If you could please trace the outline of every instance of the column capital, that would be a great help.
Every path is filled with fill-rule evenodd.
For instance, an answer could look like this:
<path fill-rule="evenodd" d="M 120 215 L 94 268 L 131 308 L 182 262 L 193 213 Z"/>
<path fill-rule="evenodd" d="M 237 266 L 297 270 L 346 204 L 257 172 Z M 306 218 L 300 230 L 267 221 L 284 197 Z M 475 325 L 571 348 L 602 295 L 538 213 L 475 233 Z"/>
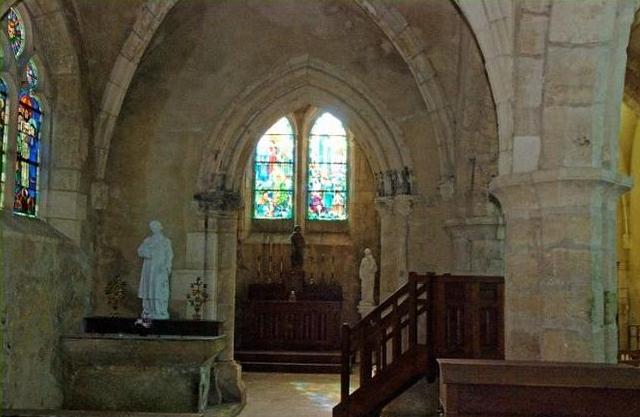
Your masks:
<path fill-rule="evenodd" d="M 375 207 L 381 217 L 387 216 L 392 214 L 407 217 L 411 214 L 415 205 L 424 200 L 421 196 L 413 195 L 395 195 L 397 196 L 377 197 L 374 201 Z"/>
<path fill-rule="evenodd" d="M 506 213 L 513 210 L 523 210 L 527 211 L 570 206 L 584 206 L 592 204 L 592 196 L 595 191 L 603 195 L 603 200 L 614 200 L 631 188 L 632 184 L 631 178 L 609 170 L 589 167 L 575 167 L 552 170 L 543 170 L 525 173 L 502 175 L 495 178 L 490 185 L 490 192 L 497 197 Z"/>
<path fill-rule="evenodd" d="M 204 192 L 194 195 L 194 199 L 198 202 L 199 209 L 203 211 L 213 212 L 218 213 L 231 212 L 234 216 L 241 206 L 241 200 L 240 195 L 238 192 L 227 190 L 217 190 L 215 191 Z"/>
<path fill-rule="evenodd" d="M 377 197 L 374 201 L 374 205 L 376 210 L 381 217 L 384 217 L 392 214 L 393 208 L 393 197 Z"/>

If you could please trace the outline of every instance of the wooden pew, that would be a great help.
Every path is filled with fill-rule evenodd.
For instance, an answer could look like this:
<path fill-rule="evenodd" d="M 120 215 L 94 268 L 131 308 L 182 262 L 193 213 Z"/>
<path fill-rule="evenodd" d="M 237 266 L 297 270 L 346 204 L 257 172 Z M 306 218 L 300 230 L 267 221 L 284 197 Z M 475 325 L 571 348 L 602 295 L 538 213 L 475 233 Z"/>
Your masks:
<path fill-rule="evenodd" d="M 440 359 L 440 398 L 446 417 L 633 417 L 640 417 L 640 370 L 626 365 L 592 364 L 450 359 Z"/>

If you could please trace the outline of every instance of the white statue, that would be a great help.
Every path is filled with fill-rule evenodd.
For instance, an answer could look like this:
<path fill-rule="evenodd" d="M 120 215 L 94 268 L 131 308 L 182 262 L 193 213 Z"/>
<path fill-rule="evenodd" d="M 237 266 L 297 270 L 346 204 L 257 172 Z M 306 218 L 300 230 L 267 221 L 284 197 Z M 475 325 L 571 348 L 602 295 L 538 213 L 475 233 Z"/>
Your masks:
<path fill-rule="evenodd" d="M 162 234 L 162 226 L 159 221 L 154 220 L 149 223 L 152 235 L 144 239 L 138 250 L 138 256 L 144 259 L 139 288 L 138 293 L 138 297 L 142 299 L 143 309 L 142 317 L 152 319 L 169 319 L 168 307 L 169 295 L 169 276 L 171 272 L 173 255 L 170 239 Z"/>
<path fill-rule="evenodd" d="M 374 295 L 375 275 L 378 268 L 375 260 L 370 249 L 366 248 L 364 251 L 364 256 L 361 261 L 359 271 L 359 275 L 361 282 L 361 304 L 366 305 L 374 305 Z"/>

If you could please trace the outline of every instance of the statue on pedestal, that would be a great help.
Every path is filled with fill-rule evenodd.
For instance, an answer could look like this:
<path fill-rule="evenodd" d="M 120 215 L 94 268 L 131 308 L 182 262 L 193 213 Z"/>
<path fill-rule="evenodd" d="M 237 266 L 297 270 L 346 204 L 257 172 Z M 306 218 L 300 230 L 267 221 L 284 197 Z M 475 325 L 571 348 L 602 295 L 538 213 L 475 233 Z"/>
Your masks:
<path fill-rule="evenodd" d="M 375 277 L 378 267 L 370 249 L 366 248 L 364 251 L 364 256 L 361 261 L 359 271 L 359 275 L 361 282 L 361 298 L 360 305 L 365 306 L 371 306 L 375 305 L 374 298 Z"/>
<path fill-rule="evenodd" d="M 149 224 L 152 235 L 144 239 L 138 250 L 138 256 L 144 259 L 139 288 L 138 293 L 138 297 L 142 299 L 143 309 L 142 315 L 143 319 L 169 319 L 168 307 L 169 295 L 169 277 L 171 272 L 172 266 L 173 253 L 170 240 L 162 234 L 162 225 L 158 220 L 153 220 Z"/>

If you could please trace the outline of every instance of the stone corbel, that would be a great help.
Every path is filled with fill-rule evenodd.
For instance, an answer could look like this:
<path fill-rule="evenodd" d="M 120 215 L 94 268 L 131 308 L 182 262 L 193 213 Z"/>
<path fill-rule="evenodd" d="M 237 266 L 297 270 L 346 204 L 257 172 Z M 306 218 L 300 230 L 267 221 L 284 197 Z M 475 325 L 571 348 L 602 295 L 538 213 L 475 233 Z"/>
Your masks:
<path fill-rule="evenodd" d="M 406 195 L 399 195 L 394 198 L 393 205 L 393 212 L 403 217 L 404 218 L 408 218 L 411 214 L 413 212 L 414 204 L 416 200 L 416 196 Z"/>
<path fill-rule="evenodd" d="M 501 217 L 495 216 L 477 216 L 465 218 L 457 218 L 446 221 L 445 228 L 449 233 L 453 246 L 453 273 L 491 274 L 504 274 L 504 231 L 503 233 L 504 223 Z"/>
<path fill-rule="evenodd" d="M 241 205 L 241 200 L 240 195 L 238 192 L 221 189 L 219 190 L 204 192 L 194 195 L 194 199 L 198 202 L 200 209 L 208 212 L 233 211 L 240 209 Z"/>

